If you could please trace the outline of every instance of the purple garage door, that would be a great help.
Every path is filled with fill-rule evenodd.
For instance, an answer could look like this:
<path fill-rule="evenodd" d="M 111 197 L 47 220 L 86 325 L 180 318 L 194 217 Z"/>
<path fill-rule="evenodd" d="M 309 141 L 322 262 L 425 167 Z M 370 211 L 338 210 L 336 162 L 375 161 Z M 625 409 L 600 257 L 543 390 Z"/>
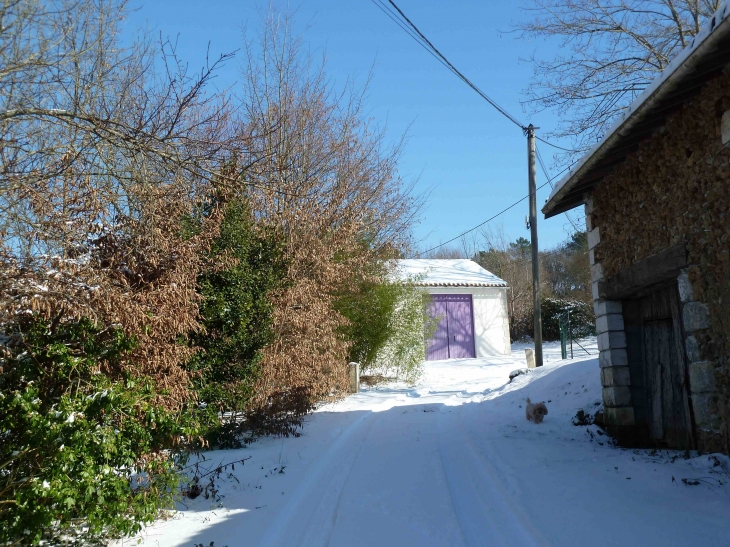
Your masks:
<path fill-rule="evenodd" d="M 472 299 L 471 295 L 431 295 L 432 301 L 428 311 L 431 316 L 441 318 L 435 333 L 428 343 L 427 360 L 436 360 L 452 358 L 475 358 L 475 350 L 473 320 Z"/>

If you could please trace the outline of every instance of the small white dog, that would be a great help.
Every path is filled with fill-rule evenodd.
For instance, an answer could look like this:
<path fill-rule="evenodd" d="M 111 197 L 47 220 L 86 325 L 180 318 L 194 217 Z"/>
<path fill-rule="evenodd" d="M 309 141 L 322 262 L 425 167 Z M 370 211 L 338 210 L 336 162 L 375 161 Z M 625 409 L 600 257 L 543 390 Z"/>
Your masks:
<path fill-rule="evenodd" d="M 544 402 L 532 403 L 529 397 L 526 400 L 526 418 L 528 421 L 532 420 L 535 424 L 543 422 L 544 416 L 548 414 L 547 408 Z"/>

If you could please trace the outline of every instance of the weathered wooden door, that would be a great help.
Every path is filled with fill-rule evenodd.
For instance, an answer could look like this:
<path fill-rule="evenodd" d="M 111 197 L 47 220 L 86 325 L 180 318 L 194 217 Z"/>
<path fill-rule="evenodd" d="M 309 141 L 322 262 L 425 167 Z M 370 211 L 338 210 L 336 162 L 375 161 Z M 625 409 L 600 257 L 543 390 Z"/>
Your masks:
<path fill-rule="evenodd" d="M 440 318 L 436 332 L 428 342 L 427 360 L 435 360 L 451 358 L 475 358 L 475 345 L 472 300 L 471 295 L 431 295 L 432 300 L 429 310 L 430 316 Z"/>
<path fill-rule="evenodd" d="M 675 284 L 638 299 L 625 301 L 623 306 L 631 382 L 631 389 L 636 422 L 648 435 L 650 441 L 659 446 L 684 449 L 693 448 L 693 428 L 689 405 L 688 375 L 684 349 L 678 290 Z"/>

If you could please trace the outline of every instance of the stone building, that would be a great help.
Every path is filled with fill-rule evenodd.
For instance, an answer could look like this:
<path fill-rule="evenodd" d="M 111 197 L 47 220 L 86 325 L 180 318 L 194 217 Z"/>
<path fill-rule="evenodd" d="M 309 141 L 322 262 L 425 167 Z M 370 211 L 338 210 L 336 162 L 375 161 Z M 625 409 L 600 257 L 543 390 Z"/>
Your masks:
<path fill-rule="evenodd" d="M 585 205 L 604 406 L 604 418 L 610 432 L 626 444 L 729 452 L 730 357 L 730 3 L 726 2 L 698 35 L 632 105 L 605 136 L 556 187 L 542 210 L 547 218 L 581 205 Z"/>

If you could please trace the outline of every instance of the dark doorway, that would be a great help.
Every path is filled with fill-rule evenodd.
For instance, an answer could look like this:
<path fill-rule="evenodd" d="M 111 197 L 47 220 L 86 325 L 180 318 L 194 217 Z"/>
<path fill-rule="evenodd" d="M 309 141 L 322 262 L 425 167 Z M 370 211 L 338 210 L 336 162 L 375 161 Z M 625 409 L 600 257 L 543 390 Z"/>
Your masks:
<path fill-rule="evenodd" d="M 689 449 L 694 448 L 692 419 L 690 411 L 688 376 L 684 348 L 679 296 L 676 283 L 639 298 L 623 301 L 623 309 L 635 420 L 641 434 L 649 444 L 668 448 Z"/>

